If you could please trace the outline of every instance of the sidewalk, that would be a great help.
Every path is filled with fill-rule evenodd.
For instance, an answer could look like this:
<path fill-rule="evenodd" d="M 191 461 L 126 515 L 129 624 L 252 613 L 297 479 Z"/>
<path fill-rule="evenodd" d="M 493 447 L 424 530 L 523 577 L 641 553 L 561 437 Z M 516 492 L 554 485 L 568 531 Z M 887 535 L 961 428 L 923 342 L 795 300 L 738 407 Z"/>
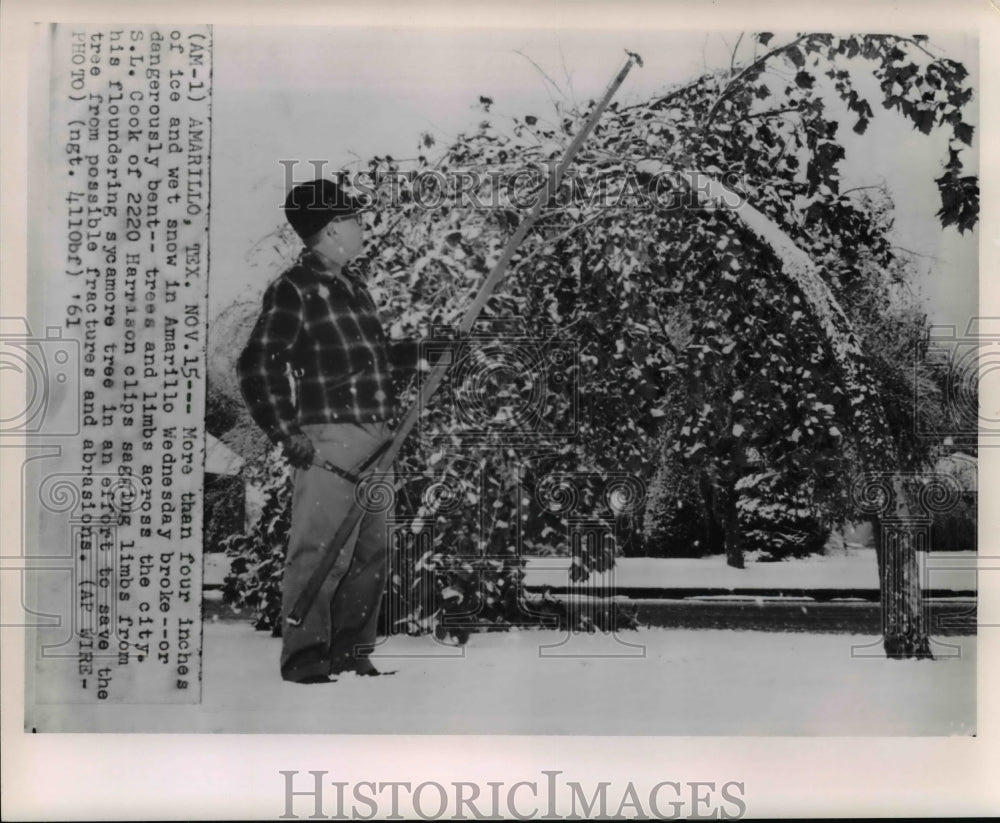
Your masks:
<path fill-rule="evenodd" d="M 550 586 L 554 593 L 595 589 L 633 598 L 670 598 L 694 596 L 731 595 L 784 597 L 812 597 L 816 599 L 852 598 L 878 600 L 879 584 L 876 556 L 874 549 L 853 549 L 843 553 L 777 562 L 748 562 L 745 569 L 730 568 L 722 555 L 699 558 L 620 558 L 611 572 L 592 576 L 582 584 L 572 584 L 568 574 L 570 558 L 529 558 L 526 562 L 525 586 L 534 591 Z M 923 589 L 927 597 L 974 597 L 976 592 L 976 553 L 972 552 L 917 553 L 922 566 Z"/>
<path fill-rule="evenodd" d="M 600 625 L 608 600 L 613 599 L 642 626 L 677 629 L 782 631 L 827 634 L 880 634 L 882 618 L 875 551 L 871 549 L 853 549 L 839 554 L 779 562 L 749 562 L 744 570 L 728 567 L 723 556 L 692 559 L 621 558 L 612 571 L 575 584 L 569 579 L 570 558 L 527 558 L 524 588 L 529 595 L 548 595 L 566 603 L 569 610 Z M 976 556 L 974 552 L 918 554 L 922 564 L 927 627 L 933 634 L 945 636 L 977 634 Z M 206 554 L 206 600 L 216 600 L 229 563 L 224 556 Z M 224 610 L 212 608 L 210 613 L 231 619 Z"/>
<path fill-rule="evenodd" d="M 582 584 L 571 584 L 568 572 L 572 560 L 566 557 L 531 557 L 526 559 L 525 585 L 530 590 L 552 589 L 553 593 L 592 589 L 638 598 L 726 595 L 805 597 L 828 599 L 850 597 L 877 601 L 879 587 L 876 557 L 874 549 L 852 549 L 838 554 L 777 562 L 748 562 L 744 570 L 728 567 L 722 555 L 699 558 L 620 558 L 611 572 L 592 576 Z M 973 552 L 936 552 L 931 554 L 917 553 L 922 565 L 923 586 L 927 597 L 975 597 L 977 555 Z M 204 586 L 211 588 L 221 587 L 229 566 L 229 558 L 221 554 L 205 554 Z"/>

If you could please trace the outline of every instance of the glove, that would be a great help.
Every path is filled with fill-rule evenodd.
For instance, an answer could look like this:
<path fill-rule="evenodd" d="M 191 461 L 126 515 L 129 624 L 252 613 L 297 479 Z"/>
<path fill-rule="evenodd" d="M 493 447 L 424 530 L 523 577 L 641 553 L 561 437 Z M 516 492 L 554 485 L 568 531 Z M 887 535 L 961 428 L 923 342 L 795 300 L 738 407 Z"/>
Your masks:
<path fill-rule="evenodd" d="M 302 433 L 295 433 L 282 442 L 284 456 L 294 468 L 305 469 L 311 467 L 315 454 L 315 448 L 308 436 Z"/>

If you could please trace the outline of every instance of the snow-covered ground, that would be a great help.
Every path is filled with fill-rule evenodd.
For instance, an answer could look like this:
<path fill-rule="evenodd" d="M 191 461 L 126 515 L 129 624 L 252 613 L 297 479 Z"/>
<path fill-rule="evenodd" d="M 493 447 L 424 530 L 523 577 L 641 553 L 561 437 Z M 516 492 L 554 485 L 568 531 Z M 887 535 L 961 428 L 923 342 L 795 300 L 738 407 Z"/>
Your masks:
<path fill-rule="evenodd" d="M 744 570 L 728 567 L 723 554 L 701 558 L 619 558 L 612 573 L 593 576 L 586 582 L 588 586 L 613 586 L 621 588 L 729 588 L 737 591 L 742 588 L 803 589 L 878 589 L 877 563 L 874 549 L 851 549 L 845 551 L 779 562 L 748 562 Z M 918 557 L 922 565 L 922 581 L 925 589 L 976 590 L 976 552 L 919 552 Z M 570 585 L 568 574 L 570 559 L 565 557 L 527 558 L 525 585 L 563 587 Z M 230 561 L 224 554 L 205 554 L 205 584 L 221 586 Z"/>
<path fill-rule="evenodd" d="M 619 635 L 566 636 L 552 631 L 528 630 L 473 635 L 464 650 L 441 645 L 425 638 L 393 637 L 380 646 L 380 667 L 399 670 L 385 679 L 342 676 L 336 684 L 306 687 L 281 682 L 276 668 L 280 642 L 241 623 L 205 622 L 202 704 L 193 706 L 164 706 L 151 713 L 139 707 L 96 708 L 94 723 L 107 730 L 173 732 L 585 734 L 630 735 L 941 735 L 974 733 L 976 705 L 976 637 L 942 637 L 935 645 L 935 661 L 887 661 L 880 657 L 881 644 L 875 636 L 833 634 L 651 628 Z M 749 563 L 743 571 L 727 567 L 723 556 L 694 559 L 624 558 L 611 574 L 587 583 L 625 588 L 755 589 L 878 589 L 874 550 L 854 549 L 781 563 Z M 921 554 L 926 589 L 976 590 L 975 552 Z M 567 586 L 567 558 L 534 558 L 527 562 L 526 584 Z M 228 564 L 224 557 L 206 555 L 206 583 L 220 585 Z"/>
<path fill-rule="evenodd" d="M 280 681 L 277 664 L 280 642 L 241 623 L 207 622 L 204 627 L 204 668 L 202 704 L 186 706 L 95 706 L 91 712 L 75 715 L 57 707 L 50 722 L 43 718 L 40 729 L 67 731 L 346 733 L 412 734 L 417 733 L 673 735 L 971 735 L 976 729 L 976 637 L 947 638 L 935 643 L 935 661 L 889 661 L 878 657 L 880 646 L 875 637 L 773 632 L 650 629 L 622 633 L 619 639 L 605 635 L 566 636 L 554 631 L 527 630 L 474 635 L 464 649 L 442 646 L 426 638 L 392 637 L 381 648 L 380 667 L 399 670 L 394 676 L 368 679 L 346 674 L 335 683 L 303 687 Z M 86 713 L 91 725 L 78 725 Z"/>
<path fill-rule="evenodd" d="M 626 588 L 724 588 L 736 590 L 743 588 L 802 589 L 878 589 L 878 575 L 875 549 L 851 549 L 846 551 L 778 562 L 748 562 L 743 570 L 728 566 L 723 555 L 695 558 L 619 558 L 611 573 L 591 576 L 586 585 Z M 924 588 L 974 591 L 976 587 L 976 552 L 918 552 Z M 568 586 L 569 558 L 529 558 L 526 563 L 526 585 Z"/>

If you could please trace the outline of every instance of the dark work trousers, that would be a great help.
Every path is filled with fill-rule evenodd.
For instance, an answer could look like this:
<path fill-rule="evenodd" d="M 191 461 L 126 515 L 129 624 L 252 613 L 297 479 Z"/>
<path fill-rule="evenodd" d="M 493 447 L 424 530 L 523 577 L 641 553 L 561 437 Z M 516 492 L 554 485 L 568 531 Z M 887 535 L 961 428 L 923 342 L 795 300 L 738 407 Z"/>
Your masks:
<path fill-rule="evenodd" d="M 386 512 L 368 512 L 339 552 L 335 564 L 302 624 L 295 628 L 284 621 L 280 672 L 284 680 L 297 681 L 307 677 L 354 670 L 365 661 L 375 645 L 379 611 L 386 578 Z M 315 466 L 295 470 L 290 531 L 282 594 L 282 617 L 288 615 L 319 561 L 321 548 L 334 536 L 355 498 L 355 484 L 332 472 Z M 385 422 L 361 423 L 338 423 L 303 425 L 301 430 L 312 440 L 319 457 L 345 470 L 352 470 L 392 434 Z"/>

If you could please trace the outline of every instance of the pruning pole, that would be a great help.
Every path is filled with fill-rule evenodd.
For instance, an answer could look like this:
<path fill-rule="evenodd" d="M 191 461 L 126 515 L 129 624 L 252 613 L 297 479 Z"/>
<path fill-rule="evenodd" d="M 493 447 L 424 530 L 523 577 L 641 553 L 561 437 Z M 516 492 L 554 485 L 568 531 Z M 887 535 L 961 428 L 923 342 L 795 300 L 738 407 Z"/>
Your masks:
<path fill-rule="evenodd" d="M 560 161 L 548 178 L 532 211 L 518 226 L 460 322 L 458 330 L 460 336 L 467 335 L 503 277 L 510 262 L 520 244 L 540 217 L 543 210 L 560 185 L 565 171 L 594 127 L 635 63 L 641 64 L 641 57 L 629 51 L 629 57 L 610 83 L 600 101 L 588 117 L 582 128 L 574 137 Z M 291 626 L 300 626 L 312 606 L 320 589 L 335 564 L 340 550 L 366 513 L 356 495 L 346 516 L 334 535 L 321 550 L 321 558 L 286 619 Z M 421 385 L 417 400 L 408 408 L 393 436 L 391 443 L 372 470 L 373 474 L 384 473 L 392 466 L 406 438 L 417 422 L 421 413 L 439 386 L 448 370 L 451 358 L 443 356 L 431 370 Z"/>

